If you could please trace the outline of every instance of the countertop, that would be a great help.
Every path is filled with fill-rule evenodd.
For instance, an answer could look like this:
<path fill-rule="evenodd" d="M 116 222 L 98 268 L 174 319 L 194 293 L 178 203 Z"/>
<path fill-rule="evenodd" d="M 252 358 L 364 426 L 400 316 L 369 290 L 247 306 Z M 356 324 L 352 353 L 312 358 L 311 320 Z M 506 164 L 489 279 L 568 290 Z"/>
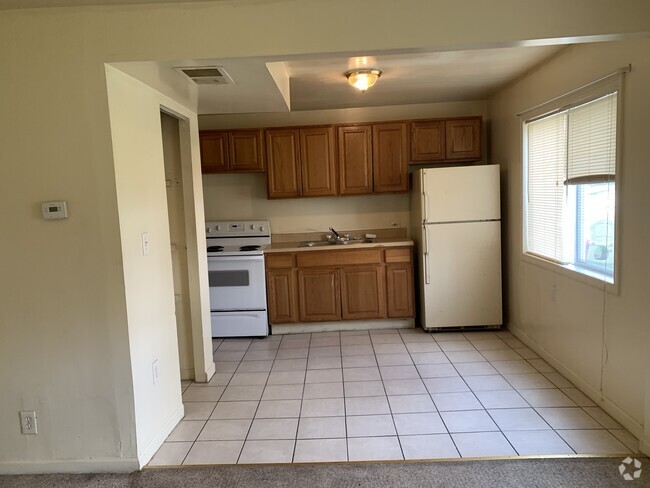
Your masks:
<path fill-rule="evenodd" d="M 273 243 L 264 250 L 264 253 L 297 252 L 346 250 L 357 249 L 377 248 L 396 247 L 404 247 L 413 246 L 413 241 L 403 238 L 386 238 L 382 239 L 378 238 L 373 243 L 363 243 L 343 244 L 324 246 L 300 247 L 300 241 L 292 242 L 283 242 Z"/>

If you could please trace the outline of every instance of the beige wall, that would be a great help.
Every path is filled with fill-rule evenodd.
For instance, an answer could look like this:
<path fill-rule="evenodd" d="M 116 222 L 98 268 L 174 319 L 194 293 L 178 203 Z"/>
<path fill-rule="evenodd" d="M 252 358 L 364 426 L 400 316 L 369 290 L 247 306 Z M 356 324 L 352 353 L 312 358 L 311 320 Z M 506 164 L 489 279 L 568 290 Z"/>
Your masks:
<path fill-rule="evenodd" d="M 650 173 L 647 156 L 650 152 L 650 140 L 647 133 L 647 115 L 650 110 L 650 40 L 642 40 L 569 47 L 556 57 L 495 96 L 491 101 L 493 159 L 502 163 L 505 206 L 505 254 L 508 320 L 509 326 L 565 371 L 571 379 L 636 435 L 641 436 L 650 419 L 650 406 L 647 402 L 643 378 L 650 376 L 648 364 L 650 311 L 646 284 L 650 271 L 648 256 L 650 195 L 647 190 Z M 515 114 L 601 77 L 630 63 L 633 71 L 625 76 L 623 96 L 622 142 L 622 158 L 619 162 L 620 183 L 618 193 L 620 239 L 617 243 L 619 258 L 619 288 L 614 291 L 576 279 L 575 275 L 558 272 L 556 267 L 535 264 L 522 259 L 522 169 L 520 120 Z"/>
<path fill-rule="evenodd" d="M 140 225 L 129 225 L 129 233 L 121 237 L 119 217 L 137 220 L 140 207 L 128 209 L 132 216 L 119 215 L 104 63 L 120 61 L 182 59 L 314 53 L 358 53 L 386 49 L 435 49 L 504 46 L 535 40 L 581 36 L 603 36 L 650 31 L 650 3 L 644 0 L 594 2 L 554 0 L 526 4 L 525 11 L 520 0 L 494 0 L 486 10 L 483 1 L 406 0 L 398 4 L 391 0 L 289 0 L 281 2 L 251 2 L 228 0 L 202 3 L 179 2 L 159 5 L 17 10 L 0 12 L 0 87 L 0 145 L 4 154 L 0 170 L 0 197 L 8 210 L 1 214 L 2 279 L 0 283 L 0 379 L 4 390 L 0 402 L 0 472 L 121 470 L 137 467 L 136 418 L 142 415 L 142 404 L 136 406 L 133 392 L 150 367 L 148 345 L 137 364 L 132 364 L 127 299 L 139 310 L 150 292 L 125 289 L 131 274 L 145 268 L 140 258 L 122 256 L 122 239 L 129 246 L 138 246 Z M 69 201 L 69 220 L 45 223 L 39 216 L 39 202 L 60 198 Z M 18 410 L 35 408 L 39 415 L 39 435 L 26 438 L 19 433 Z M 197 255 L 192 257 L 196 282 L 208 282 Z M 194 247 L 201 244 L 202 209 L 196 213 Z M 168 267 L 153 269 L 148 281 L 168 280 Z M 358 26 L 361 18 L 381 35 L 370 35 Z M 200 303 L 192 305 L 193 318 L 207 313 Z M 188 130 L 194 150 L 198 149 L 196 126 Z M 187 175 L 195 187 L 201 183 L 198 171 Z M 158 229 L 151 244 L 165 242 Z M 164 206 L 154 212 L 157 223 L 164 212 Z M 207 350 L 194 350 L 194 357 L 207 356 Z M 206 292 L 196 291 L 205 304 Z M 145 191 L 158 192 L 148 184 Z"/>

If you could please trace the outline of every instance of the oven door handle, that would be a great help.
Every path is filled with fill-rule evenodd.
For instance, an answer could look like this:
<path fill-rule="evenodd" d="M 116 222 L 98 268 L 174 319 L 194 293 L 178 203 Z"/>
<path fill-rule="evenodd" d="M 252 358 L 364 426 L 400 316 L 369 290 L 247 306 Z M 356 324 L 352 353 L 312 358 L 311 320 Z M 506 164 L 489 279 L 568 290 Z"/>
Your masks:
<path fill-rule="evenodd" d="M 238 255 L 236 256 L 208 256 L 208 261 L 222 261 L 226 262 L 226 259 L 228 262 L 237 261 L 264 261 L 264 255 L 248 255 L 250 256 L 242 255 Z"/>

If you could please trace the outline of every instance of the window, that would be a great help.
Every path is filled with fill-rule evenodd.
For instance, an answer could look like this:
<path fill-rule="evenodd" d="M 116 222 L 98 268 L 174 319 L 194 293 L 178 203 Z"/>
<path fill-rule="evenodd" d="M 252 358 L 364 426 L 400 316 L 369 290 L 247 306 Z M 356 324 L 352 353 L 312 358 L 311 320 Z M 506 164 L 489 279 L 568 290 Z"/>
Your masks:
<path fill-rule="evenodd" d="M 525 197 L 524 226 L 524 252 L 610 283 L 614 283 L 617 128 L 618 88 L 573 103 L 524 122 Z"/>

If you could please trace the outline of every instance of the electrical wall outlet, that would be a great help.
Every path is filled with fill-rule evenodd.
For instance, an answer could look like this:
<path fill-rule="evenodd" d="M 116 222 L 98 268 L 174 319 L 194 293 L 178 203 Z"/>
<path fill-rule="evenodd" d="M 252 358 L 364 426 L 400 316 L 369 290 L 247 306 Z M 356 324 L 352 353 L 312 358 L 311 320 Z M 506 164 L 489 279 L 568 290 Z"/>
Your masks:
<path fill-rule="evenodd" d="M 33 435 L 37 434 L 37 419 L 35 411 L 20 411 L 21 433 L 25 435 Z"/>
<path fill-rule="evenodd" d="M 400 226 L 400 222 L 398 221 L 394 222 L 391 222 L 390 226 L 394 228 L 399 228 Z"/>
<path fill-rule="evenodd" d="M 157 359 L 153 361 L 152 366 L 152 380 L 154 385 L 158 383 L 159 377 L 159 363 Z"/>

